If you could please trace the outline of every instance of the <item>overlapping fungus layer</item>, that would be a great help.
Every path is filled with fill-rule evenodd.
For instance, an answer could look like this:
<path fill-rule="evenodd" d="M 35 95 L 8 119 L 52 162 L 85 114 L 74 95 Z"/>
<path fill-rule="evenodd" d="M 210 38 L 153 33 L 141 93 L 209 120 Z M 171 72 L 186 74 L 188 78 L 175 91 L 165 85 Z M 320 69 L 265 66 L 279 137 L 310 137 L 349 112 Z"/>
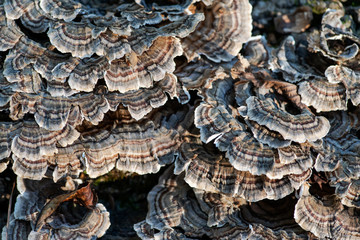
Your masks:
<path fill-rule="evenodd" d="M 301 6 L 301 2 L 230 0 L 133 1 L 37 0 L 6 0 L 0 3 L 0 173 L 10 167 L 18 177 L 17 186 L 19 193 L 9 223 L 2 229 L 2 239 L 94 239 L 103 236 L 110 225 L 109 212 L 97 200 L 96 193 L 78 176 L 85 172 L 90 180 L 107 174 L 113 169 L 140 174 L 157 173 L 164 165 L 169 165 L 147 196 L 148 208 L 147 218 L 133 226 L 141 239 L 313 239 L 318 238 L 341 239 L 360 239 L 360 159 L 359 118 L 360 90 L 359 45 L 360 8 L 356 4 L 316 1 Z"/>

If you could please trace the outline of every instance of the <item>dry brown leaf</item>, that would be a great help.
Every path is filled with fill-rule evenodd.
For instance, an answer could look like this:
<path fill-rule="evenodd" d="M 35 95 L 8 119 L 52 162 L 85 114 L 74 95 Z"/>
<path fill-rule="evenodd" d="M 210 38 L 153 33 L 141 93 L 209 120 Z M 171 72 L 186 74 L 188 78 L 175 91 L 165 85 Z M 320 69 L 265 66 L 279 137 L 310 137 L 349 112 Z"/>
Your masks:
<path fill-rule="evenodd" d="M 90 187 L 90 183 L 86 185 L 86 186 L 74 191 L 57 196 L 49 201 L 43 208 L 40 213 L 36 222 L 36 226 L 35 229 L 39 232 L 45 223 L 46 219 L 52 215 L 60 205 L 62 203 L 66 201 L 74 200 L 78 202 L 85 207 L 91 209 L 96 205 L 97 199 L 96 194 L 94 194 Z"/>

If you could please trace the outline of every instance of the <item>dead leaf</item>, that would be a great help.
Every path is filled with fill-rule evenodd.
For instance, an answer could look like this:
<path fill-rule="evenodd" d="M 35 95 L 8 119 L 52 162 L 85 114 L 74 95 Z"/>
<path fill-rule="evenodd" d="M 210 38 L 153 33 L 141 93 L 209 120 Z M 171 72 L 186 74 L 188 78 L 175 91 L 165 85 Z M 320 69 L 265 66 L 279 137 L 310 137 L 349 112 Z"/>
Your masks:
<path fill-rule="evenodd" d="M 86 186 L 79 189 L 71 192 L 69 193 L 59 195 L 49 201 L 43 208 L 40 213 L 36 222 L 35 229 L 38 233 L 39 232 L 45 223 L 46 219 L 51 216 L 60 205 L 62 202 L 73 200 L 78 202 L 85 207 L 89 209 L 91 209 L 96 205 L 97 201 L 97 197 L 95 193 L 91 190 L 90 183 L 86 185 Z"/>

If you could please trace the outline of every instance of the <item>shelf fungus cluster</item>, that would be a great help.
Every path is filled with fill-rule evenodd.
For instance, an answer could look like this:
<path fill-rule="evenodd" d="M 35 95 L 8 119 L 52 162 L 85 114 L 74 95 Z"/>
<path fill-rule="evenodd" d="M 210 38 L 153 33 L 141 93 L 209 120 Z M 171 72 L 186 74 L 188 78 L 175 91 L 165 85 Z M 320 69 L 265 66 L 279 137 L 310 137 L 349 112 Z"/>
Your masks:
<path fill-rule="evenodd" d="M 18 195 L 14 209 L 2 231 L 2 239 L 94 239 L 105 236 L 110 224 L 110 214 L 87 181 L 107 174 L 114 169 L 143 175 L 158 172 L 166 166 L 158 182 L 147 195 L 148 209 L 146 219 L 133 225 L 135 233 L 143 239 L 360 239 L 360 15 L 360 6 L 334 1 L 321 11 L 312 3 L 273 1 L 223 0 L 175 0 L 171 1 L 125 0 L 108 1 L 92 0 L 0 0 L 0 183 L 5 171 L 13 171 L 17 176 Z"/>

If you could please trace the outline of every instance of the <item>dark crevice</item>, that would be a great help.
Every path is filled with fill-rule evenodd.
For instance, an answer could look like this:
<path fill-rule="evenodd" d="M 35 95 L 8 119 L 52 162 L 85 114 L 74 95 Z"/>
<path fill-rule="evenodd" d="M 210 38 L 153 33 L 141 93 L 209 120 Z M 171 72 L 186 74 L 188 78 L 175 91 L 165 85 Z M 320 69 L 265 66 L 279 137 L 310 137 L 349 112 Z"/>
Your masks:
<path fill-rule="evenodd" d="M 23 33 L 30 39 L 40 44 L 44 47 L 45 47 L 50 44 L 50 40 L 46 32 L 42 33 L 35 33 L 28 29 L 22 24 L 20 19 L 16 19 L 15 22 Z"/>

